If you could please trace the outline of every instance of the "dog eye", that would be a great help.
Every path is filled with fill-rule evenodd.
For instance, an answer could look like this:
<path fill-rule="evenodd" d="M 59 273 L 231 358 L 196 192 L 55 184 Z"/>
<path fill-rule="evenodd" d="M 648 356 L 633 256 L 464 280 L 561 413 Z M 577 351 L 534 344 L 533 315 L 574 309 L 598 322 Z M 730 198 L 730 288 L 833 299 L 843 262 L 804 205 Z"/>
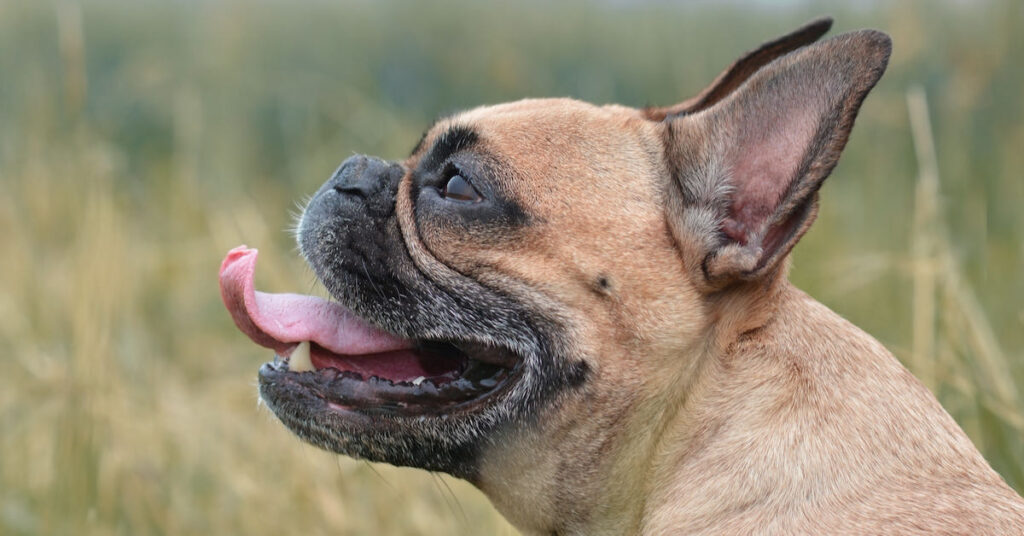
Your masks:
<path fill-rule="evenodd" d="M 459 201 L 477 202 L 483 199 L 473 186 L 464 178 L 460 175 L 456 174 L 449 178 L 441 193 L 442 197 Z"/>

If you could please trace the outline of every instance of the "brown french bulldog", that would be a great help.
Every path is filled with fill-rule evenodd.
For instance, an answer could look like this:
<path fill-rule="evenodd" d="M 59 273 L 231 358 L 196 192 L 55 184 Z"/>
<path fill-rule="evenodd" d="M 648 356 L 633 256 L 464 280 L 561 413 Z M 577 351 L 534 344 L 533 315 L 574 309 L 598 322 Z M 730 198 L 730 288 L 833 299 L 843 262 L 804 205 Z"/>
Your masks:
<path fill-rule="evenodd" d="M 836 164 L 864 97 L 882 76 L 891 50 L 890 38 L 876 30 L 849 33 L 815 44 L 832 23 L 823 18 L 743 56 L 699 95 L 673 107 L 640 109 L 593 105 L 568 99 L 527 100 L 471 110 L 437 122 L 402 162 L 358 156 L 347 159 L 308 204 L 297 229 L 301 252 L 338 303 L 297 295 L 262 294 L 252 288 L 256 251 L 242 247 L 231 252 L 221 268 L 222 297 L 242 331 L 279 355 L 259 370 L 260 397 L 287 427 L 312 444 L 356 458 L 446 472 L 476 484 L 518 528 L 529 534 L 1024 534 L 1024 501 L 994 472 L 935 398 L 878 342 L 788 283 L 786 257 L 816 216 L 818 189 Z"/>

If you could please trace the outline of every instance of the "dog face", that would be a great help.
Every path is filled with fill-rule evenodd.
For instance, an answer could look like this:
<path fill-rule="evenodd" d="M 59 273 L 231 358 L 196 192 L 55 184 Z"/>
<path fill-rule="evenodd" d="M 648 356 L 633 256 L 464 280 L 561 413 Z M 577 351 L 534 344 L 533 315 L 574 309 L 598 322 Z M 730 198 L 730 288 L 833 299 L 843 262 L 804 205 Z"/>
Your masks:
<path fill-rule="evenodd" d="M 627 479 L 644 462 L 664 420 L 686 398 L 687 380 L 705 356 L 758 313 L 740 306 L 745 296 L 764 296 L 782 272 L 784 257 L 814 219 L 817 189 L 836 163 L 862 99 L 882 74 L 889 53 L 889 39 L 878 32 L 857 32 L 812 45 L 831 25 L 823 19 L 765 45 L 740 59 L 699 96 L 673 107 L 641 109 L 594 105 L 567 99 L 527 100 L 467 111 L 435 123 L 407 159 L 392 162 L 361 156 L 349 158 L 312 198 L 298 225 L 301 252 L 334 298 L 388 341 L 405 341 L 404 356 L 419 363 L 412 373 L 378 367 L 352 372 L 349 358 L 314 354 L 312 371 L 295 372 L 285 359 L 260 370 L 261 398 L 290 429 L 313 444 L 354 457 L 451 473 L 476 483 L 519 526 L 542 528 L 548 519 L 594 515 L 580 509 L 597 495 L 628 497 L 644 493 Z"/>
<path fill-rule="evenodd" d="M 352 453 L 352 438 L 380 452 L 354 452 L 377 460 L 442 470 L 476 480 L 479 456 L 498 433 L 508 434 L 513 427 L 552 421 L 547 409 L 590 390 L 606 391 L 600 384 L 608 380 L 631 392 L 644 390 L 631 382 L 649 380 L 657 364 L 632 360 L 635 347 L 662 340 L 665 354 L 695 337 L 686 331 L 699 322 L 699 313 L 685 308 L 670 315 L 656 305 L 664 292 L 694 304 L 697 298 L 678 259 L 664 216 L 665 167 L 657 124 L 633 109 L 595 106 L 570 100 L 536 100 L 478 109 L 437 123 L 407 160 L 395 164 L 364 157 L 351 157 L 311 201 L 299 225 L 301 250 L 332 295 L 363 317 L 372 319 L 387 331 L 422 343 L 450 345 L 470 358 L 508 369 L 493 389 L 482 390 L 472 402 L 450 407 L 425 398 L 422 407 L 380 415 L 364 429 L 352 429 L 346 420 L 325 427 L 330 437 L 319 438 L 341 452 Z M 614 348 L 616 358 L 603 363 L 602 352 Z M 527 147 L 544 146 L 545 151 L 523 150 Z"/>

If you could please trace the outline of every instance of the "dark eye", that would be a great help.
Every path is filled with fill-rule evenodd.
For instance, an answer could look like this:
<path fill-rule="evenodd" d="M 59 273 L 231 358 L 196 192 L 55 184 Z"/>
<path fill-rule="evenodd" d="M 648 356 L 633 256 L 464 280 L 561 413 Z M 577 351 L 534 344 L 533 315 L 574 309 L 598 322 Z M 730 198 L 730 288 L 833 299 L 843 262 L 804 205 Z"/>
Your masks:
<path fill-rule="evenodd" d="M 481 196 L 469 182 L 459 174 L 455 174 L 449 178 L 441 193 L 442 197 L 453 200 L 475 202 L 482 200 Z"/>

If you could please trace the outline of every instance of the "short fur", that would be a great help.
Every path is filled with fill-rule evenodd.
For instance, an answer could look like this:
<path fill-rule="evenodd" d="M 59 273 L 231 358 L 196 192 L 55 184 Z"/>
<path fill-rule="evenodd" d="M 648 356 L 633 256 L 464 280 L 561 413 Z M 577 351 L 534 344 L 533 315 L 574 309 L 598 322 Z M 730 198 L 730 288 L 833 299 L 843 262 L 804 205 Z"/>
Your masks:
<path fill-rule="evenodd" d="M 360 420 L 333 415 L 313 391 L 281 376 L 261 377 L 261 394 L 283 422 L 312 443 L 352 456 L 454 473 L 475 483 L 514 524 L 527 534 L 1024 534 L 1024 501 L 1001 480 L 933 396 L 877 341 L 787 283 L 785 257 L 815 218 L 818 189 L 838 160 L 862 101 L 884 72 L 890 49 L 889 37 L 874 31 L 855 32 L 814 44 L 832 22 L 820 19 L 741 58 L 698 97 L 667 108 L 600 107 L 568 99 L 527 100 L 471 110 L 437 122 L 406 161 L 391 163 L 363 157 L 351 158 L 314 198 L 300 223 L 301 250 L 336 299 L 385 329 L 408 337 L 468 339 L 513 350 L 521 359 L 516 382 L 477 409 L 411 419 L 387 414 Z M 464 174 L 485 201 L 451 204 L 437 193 L 453 172 Z"/>

